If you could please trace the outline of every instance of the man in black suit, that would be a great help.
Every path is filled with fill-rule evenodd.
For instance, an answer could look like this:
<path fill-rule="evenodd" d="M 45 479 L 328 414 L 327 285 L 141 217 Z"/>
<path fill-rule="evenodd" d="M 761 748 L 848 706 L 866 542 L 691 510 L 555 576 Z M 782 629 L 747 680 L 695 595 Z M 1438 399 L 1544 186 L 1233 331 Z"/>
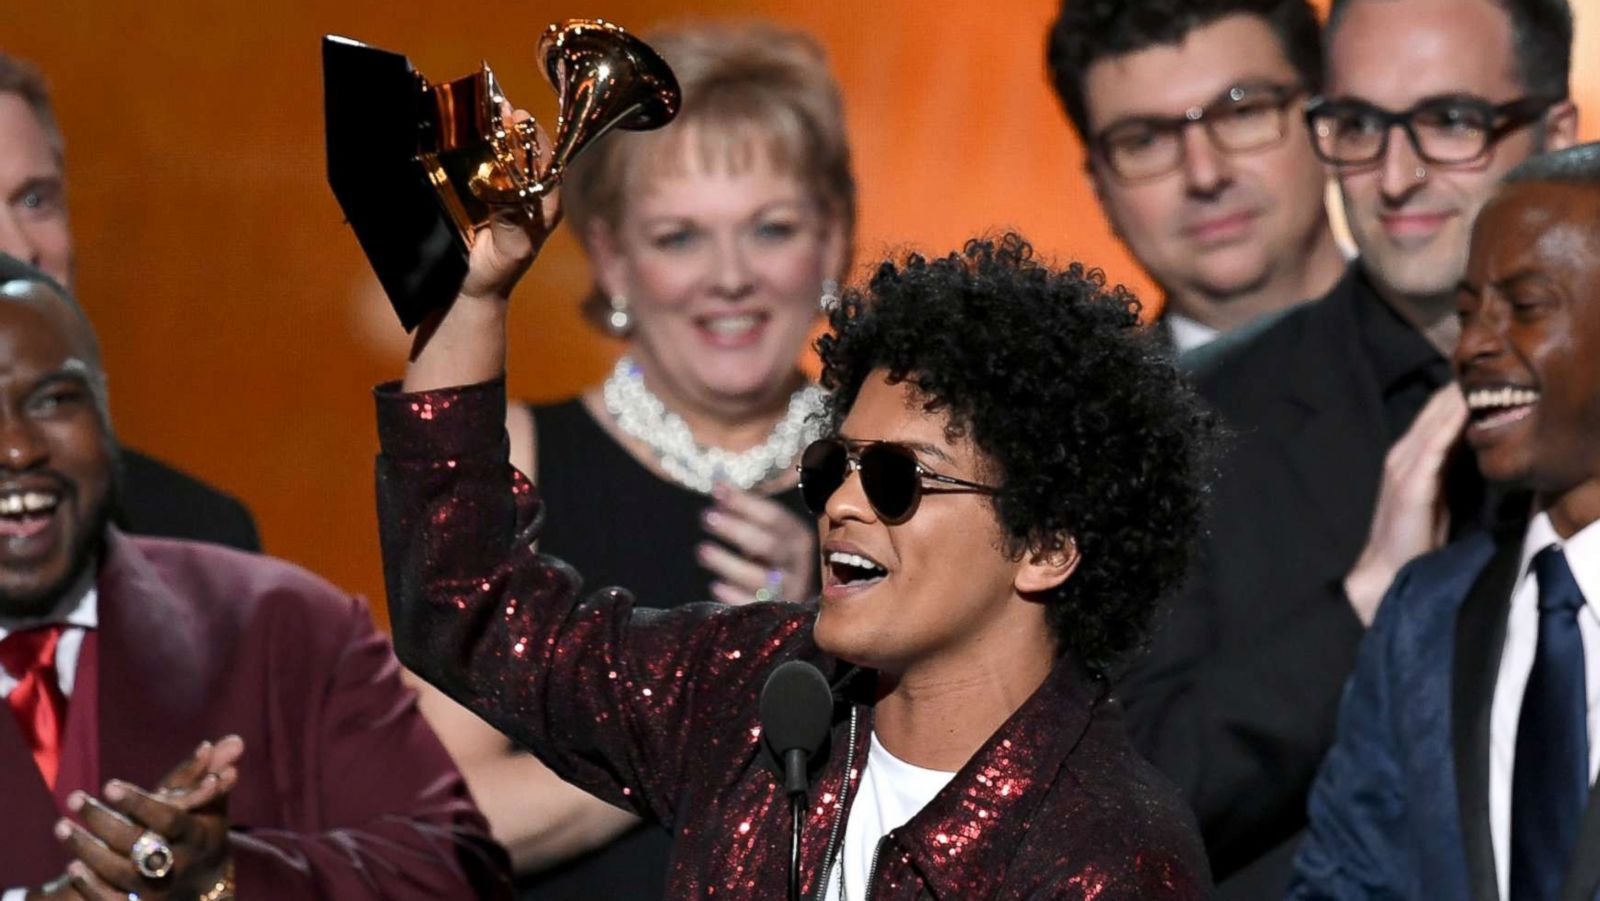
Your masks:
<path fill-rule="evenodd" d="M 1053 85 L 1086 150 L 1086 171 L 1104 212 L 1119 237 L 1166 295 L 1158 330 L 1172 349 L 1185 352 L 1261 316 L 1321 295 L 1337 283 L 1345 263 L 1324 208 L 1326 175 L 1311 148 L 1300 111 L 1305 98 L 1322 90 L 1322 56 L 1317 15 L 1308 0 L 1064 0 L 1048 41 L 1048 66 Z"/>
<path fill-rule="evenodd" d="M 1457 339 L 1453 292 L 1463 274 L 1472 220 L 1503 173 L 1541 149 L 1571 145 L 1577 115 L 1566 95 L 1573 23 L 1563 0 L 1335 0 L 1327 30 L 1327 94 L 1308 106 L 1315 147 L 1336 173 L 1361 257 L 1328 296 L 1226 337 L 1190 359 L 1199 387 L 1237 434 L 1223 467 L 1201 562 L 1143 661 L 1122 686 L 1137 744 L 1186 789 L 1200 819 L 1223 897 L 1276 897 L 1285 889 L 1294 835 L 1304 826 L 1307 789 L 1333 737 L 1337 703 L 1362 636 L 1394 574 L 1404 562 L 1487 517 L 1480 477 L 1447 464 L 1467 411 L 1445 359 Z"/>
<path fill-rule="evenodd" d="M 0 52 L 0 203 L 0 251 L 32 264 L 70 290 L 74 273 L 74 253 L 65 197 L 63 142 L 43 80 L 32 67 Z M 261 549 L 251 512 L 237 500 L 146 455 L 124 448 L 114 517 L 119 526 L 133 533 L 211 541 L 250 550 Z"/>

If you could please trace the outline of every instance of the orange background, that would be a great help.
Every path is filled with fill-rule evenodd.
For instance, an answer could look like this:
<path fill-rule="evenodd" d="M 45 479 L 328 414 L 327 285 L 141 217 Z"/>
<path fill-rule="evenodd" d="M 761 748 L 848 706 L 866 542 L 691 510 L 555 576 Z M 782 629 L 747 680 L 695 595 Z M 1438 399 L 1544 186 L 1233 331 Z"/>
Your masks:
<path fill-rule="evenodd" d="M 406 343 L 324 183 L 318 37 L 331 31 L 404 52 L 434 81 L 465 74 L 486 57 L 514 100 L 549 121 L 554 103 L 532 59 L 532 41 L 547 22 L 575 16 L 604 16 L 635 30 L 688 15 L 763 15 L 808 29 L 828 47 L 845 93 L 861 189 L 858 261 L 906 244 L 943 252 L 982 229 L 1016 226 L 1052 257 L 1082 257 L 1144 293 L 1149 285 L 1108 233 L 1082 172 L 1082 157 L 1043 73 L 1043 40 L 1056 0 L 1009 0 L 988 4 L 934 0 L 779 2 L 775 0 L 563 0 L 547 3 L 420 3 L 403 0 L 287 0 L 252 4 L 181 0 L 147 4 L 98 0 L 0 4 L 4 50 L 35 60 L 52 82 L 67 142 L 72 208 L 79 245 L 79 293 L 103 335 L 117 427 L 124 441 L 170 460 L 241 496 L 257 515 L 266 547 L 382 604 L 370 466 L 375 447 L 368 387 L 400 373 Z M 601 376 L 615 350 L 580 322 L 575 308 L 588 279 L 573 242 L 563 234 L 553 241 L 520 292 L 514 324 L 512 389 L 533 400 L 566 396 Z M 1580 104 L 1592 111 L 1583 132 L 1600 137 L 1600 0 L 1575 0 L 1582 35 L 1575 53 Z"/>

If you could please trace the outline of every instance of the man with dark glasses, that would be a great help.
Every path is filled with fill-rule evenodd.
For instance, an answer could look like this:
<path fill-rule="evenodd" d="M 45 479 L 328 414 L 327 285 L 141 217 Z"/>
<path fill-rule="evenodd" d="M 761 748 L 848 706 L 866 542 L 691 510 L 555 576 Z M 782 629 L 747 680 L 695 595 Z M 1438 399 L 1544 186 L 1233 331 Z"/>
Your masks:
<path fill-rule="evenodd" d="M 378 389 L 380 517 L 395 639 L 404 662 L 588 791 L 675 829 L 669 898 L 780 898 L 788 875 L 790 818 L 782 787 L 763 757 L 759 688 L 781 662 L 811 660 L 832 682 L 832 709 L 800 832 L 802 894 L 818 901 L 1002 898 L 1202 899 L 1210 886 L 1203 852 L 1182 799 L 1130 746 L 1103 673 L 1140 639 L 1158 599 L 1181 580 L 1201 509 L 1200 471 L 1211 422 L 1140 327 L 1135 300 L 1079 266 L 1053 272 L 1015 235 L 930 261 L 917 256 L 881 264 L 866 290 L 846 292 L 820 345 L 832 436 L 810 446 L 800 463 L 803 498 L 817 516 L 824 571 L 822 598 L 806 604 L 694 605 L 645 612 L 620 588 L 586 594 L 573 570 L 533 550 L 543 515 L 537 492 L 508 463 L 503 423 L 506 297 L 543 236 L 532 223 L 500 223 L 479 233 L 465 290 L 446 314 L 423 328 L 403 385 Z"/>
<path fill-rule="evenodd" d="M 933 491 L 970 491 L 992 496 L 998 490 L 993 487 L 935 472 L 925 467 L 917 456 L 917 448 L 892 441 L 856 441 L 835 437 L 816 440 L 803 453 L 799 468 L 801 497 L 814 515 L 825 515 L 827 502 L 853 472 L 859 472 L 863 494 L 873 511 L 885 522 L 892 524 L 904 523 L 916 509 L 926 482 L 934 483 Z M 923 452 L 944 456 L 930 448 Z"/>
<path fill-rule="evenodd" d="M 1321 88 L 1321 50 L 1316 13 L 1305 0 L 1065 0 L 1049 39 L 1049 72 L 1071 123 L 1086 146 L 1086 169 L 1103 209 L 1119 237 L 1167 295 L 1159 328 L 1176 352 L 1188 351 L 1257 317 L 1322 295 L 1338 280 L 1345 263 L 1324 208 L 1325 176 L 1306 138 L 1301 106 Z"/>
<path fill-rule="evenodd" d="M 1275 897 L 1283 893 L 1311 779 L 1333 736 L 1337 703 L 1364 632 L 1401 564 L 1494 518 L 1496 505 L 1457 439 L 1468 413 L 1446 360 L 1456 341 L 1455 288 L 1463 274 L 1472 220 L 1503 173 L 1543 148 L 1560 148 L 1574 141 L 1575 113 L 1566 97 L 1573 24 L 1565 0 L 1335 0 L 1325 29 L 1328 70 L 1324 93 L 1306 105 L 1308 143 L 1336 176 L 1360 257 L 1328 296 L 1204 349 L 1189 359 L 1199 388 L 1239 436 L 1225 458 L 1199 568 L 1152 642 L 1152 651 L 1123 684 L 1135 741 L 1189 792 L 1207 840 L 1214 872 L 1243 897 Z"/>

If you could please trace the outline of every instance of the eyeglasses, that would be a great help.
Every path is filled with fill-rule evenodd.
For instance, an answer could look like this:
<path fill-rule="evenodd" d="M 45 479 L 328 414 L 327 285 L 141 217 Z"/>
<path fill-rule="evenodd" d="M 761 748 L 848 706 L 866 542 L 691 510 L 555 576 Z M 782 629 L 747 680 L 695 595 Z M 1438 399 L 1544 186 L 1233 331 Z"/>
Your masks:
<path fill-rule="evenodd" d="M 1402 112 L 1391 112 L 1360 100 L 1315 98 L 1307 104 L 1305 115 L 1317 156 L 1331 165 L 1351 167 L 1377 164 L 1387 153 L 1390 135 L 1395 127 L 1403 129 L 1414 151 L 1423 162 L 1443 165 L 1472 163 L 1482 158 L 1494 144 L 1510 133 L 1541 118 L 1547 110 L 1566 99 L 1562 97 L 1528 97 L 1496 105 L 1475 96 L 1429 98 Z"/>
<path fill-rule="evenodd" d="M 1303 92 L 1297 87 L 1267 84 L 1247 84 L 1234 86 L 1203 106 L 1191 107 L 1179 116 L 1163 117 L 1147 116 L 1120 120 L 1102 130 L 1090 140 L 1091 153 L 1106 164 L 1116 177 L 1126 182 L 1141 182 L 1166 175 L 1182 167 L 1185 152 L 1183 134 L 1188 127 L 1201 124 L 1213 146 L 1224 153 L 1243 153 L 1263 149 L 1281 142 L 1287 134 L 1289 121 L 1287 106 Z"/>
<path fill-rule="evenodd" d="M 885 441 L 851 442 L 841 438 L 824 438 L 813 442 L 803 451 L 798 467 L 802 500 L 813 515 L 822 516 L 828 501 L 847 479 L 852 470 L 859 472 L 866 499 L 879 518 L 891 525 L 907 521 L 916 510 L 923 492 L 923 482 L 928 481 L 991 495 L 997 492 L 996 488 L 930 471 L 921 464 L 911 448 L 899 443 Z"/>

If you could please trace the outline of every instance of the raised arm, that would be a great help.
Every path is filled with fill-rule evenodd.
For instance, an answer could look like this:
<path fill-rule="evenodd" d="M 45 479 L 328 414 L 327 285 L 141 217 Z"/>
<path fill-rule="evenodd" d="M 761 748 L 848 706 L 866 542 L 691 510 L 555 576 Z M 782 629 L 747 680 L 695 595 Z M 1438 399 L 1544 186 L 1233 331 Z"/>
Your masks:
<path fill-rule="evenodd" d="M 636 611 L 628 592 L 606 589 L 584 599 L 580 577 L 568 566 L 532 550 L 544 512 L 535 488 L 508 463 L 503 380 L 506 300 L 543 234 L 541 223 L 501 221 L 478 234 L 462 296 L 420 333 L 403 386 L 383 386 L 376 392 L 382 453 L 378 462 L 379 517 L 389 603 L 397 653 L 412 670 L 544 760 L 558 775 L 603 799 L 645 816 L 669 821 L 681 784 L 680 769 L 710 733 L 749 736 L 757 684 L 777 658 L 809 651 L 810 611 L 796 605 L 774 604 L 735 609 L 707 604 L 660 611 Z"/>

